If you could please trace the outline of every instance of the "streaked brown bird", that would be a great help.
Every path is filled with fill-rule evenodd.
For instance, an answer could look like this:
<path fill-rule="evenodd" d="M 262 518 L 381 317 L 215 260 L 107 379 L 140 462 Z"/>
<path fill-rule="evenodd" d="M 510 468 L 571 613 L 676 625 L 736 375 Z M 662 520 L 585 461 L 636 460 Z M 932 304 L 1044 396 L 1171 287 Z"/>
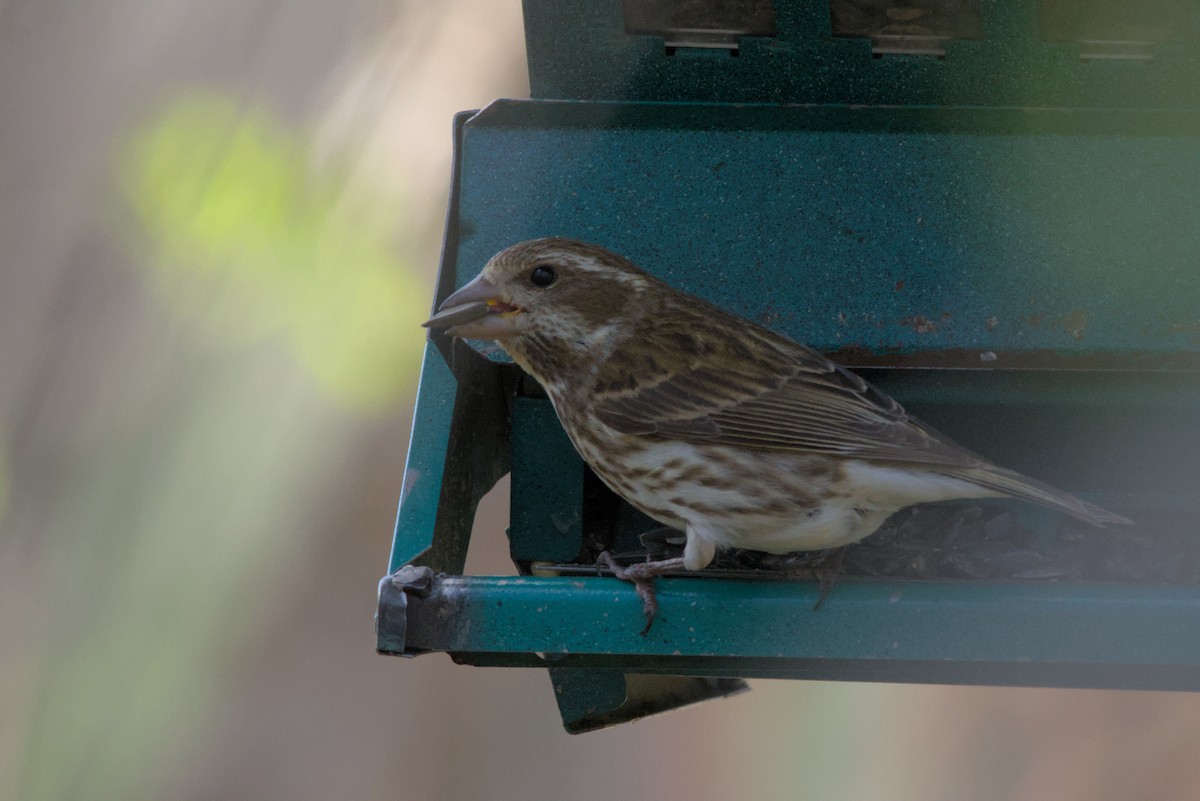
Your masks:
<path fill-rule="evenodd" d="M 683 557 L 643 563 L 614 571 L 637 584 L 651 622 L 655 608 L 650 579 L 663 571 L 703 569 L 720 549 L 737 548 L 776 553 L 832 548 L 867 538 L 895 511 L 916 503 L 972 498 L 1013 497 L 1050 507 L 1099 526 L 1128 520 L 1043 483 L 990 463 L 908 415 L 895 400 L 814 350 L 662 283 L 619 255 L 595 246 L 558 237 L 519 242 L 495 255 L 476 278 L 446 299 L 426 327 L 446 329 L 452 336 L 496 340 L 545 390 L 579 455 L 610 488 L 653 519 L 687 534 Z"/>

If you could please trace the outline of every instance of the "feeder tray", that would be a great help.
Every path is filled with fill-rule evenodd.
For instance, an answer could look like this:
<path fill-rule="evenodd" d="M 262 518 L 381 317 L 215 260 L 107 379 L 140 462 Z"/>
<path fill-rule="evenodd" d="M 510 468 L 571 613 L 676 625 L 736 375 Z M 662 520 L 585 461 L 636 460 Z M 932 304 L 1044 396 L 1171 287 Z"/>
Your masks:
<path fill-rule="evenodd" d="M 658 579 L 659 617 L 644 637 L 640 600 L 630 585 L 594 570 L 599 548 L 635 553 L 653 523 L 607 491 L 579 461 L 540 389 L 492 343 L 454 341 L 434 332 L 427 343 L 389 573 L 380 586 L 378 650 L 402 656 L 441 651 L 468 665 L 548 667 L 567 730 L 584 731 L 743 689 L 746 677 L 1200 690 L 1200 497 L 1195 462 L 1200 446 L 1200 147 L 1199 49 L 1186 24 L 1157 39 L 1145 24 L 1134 48 L 1148 58 L 1096 57 L 1104 49 L 1070 37 L 1070 7 L 1024 3 L 961 3 L 975 18 L 932 27 L 938 53 L 890 52 L 870 19 L 848 28 L 846 3 L 716 3 L 749 9 L 743 26 L 715 17 L 704 36 L 685 37 L 699 22 L 662 17 L 662 3 L 525 0 L 533 101 L 504 101 L 455 117 L 455 166 L 436 306 L 507 245 L 538 236 L 564 236 L 607 246 L 673 285 L 810 345 L 862 374 L 920 418 L 974 451 L 1125 515 L 1139 525 L 1098 530 L 1018 502 L 923 506 L 898 513 L 881 531 L 847 551 L 845 569 L 817 610 L 820 582 L 795 578 L 795 563 L 735 552 L 701 574 Z M 463 576 L 475 504 L 505 473 L 511 473 L 510 549 L 517 576 Z M 1080 36 L 1113 29 L 1087 18 Z"/>

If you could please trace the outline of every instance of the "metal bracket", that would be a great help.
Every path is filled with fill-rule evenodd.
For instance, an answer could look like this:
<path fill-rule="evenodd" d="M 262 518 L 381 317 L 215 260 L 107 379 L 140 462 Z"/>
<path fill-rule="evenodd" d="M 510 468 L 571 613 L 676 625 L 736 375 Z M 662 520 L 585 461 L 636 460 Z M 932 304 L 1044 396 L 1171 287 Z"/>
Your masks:
<path fill-rule="evenodd" d="M 428 597 L 433 588 L 436 577 L 432 569 L 425 566 L 405 565 L 379 582 L 379 602 L 376 617 L 377 649 L 379 653 L 411 657 L 419 653 L 405 651 L 408 629 L 408 610 L 410 596 L 420 599 Z"/>

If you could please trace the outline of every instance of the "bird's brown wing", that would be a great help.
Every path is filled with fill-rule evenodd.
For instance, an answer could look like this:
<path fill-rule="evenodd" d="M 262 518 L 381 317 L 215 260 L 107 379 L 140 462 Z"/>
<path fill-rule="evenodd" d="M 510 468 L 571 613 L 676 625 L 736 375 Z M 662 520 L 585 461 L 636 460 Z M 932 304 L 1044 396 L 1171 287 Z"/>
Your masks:
<path fill-rule="evenodd" d="M 788 450 L 891 461 L 949 466 L 985 465 L 986 461 L 910 418 L 895 400 L 815 351 L 745 321 L 710 308 L 705 314 L 643 324 L 601 365 L 592 396 L 593 410 L 600 421 L 623 433 L 765 449 Z"/>

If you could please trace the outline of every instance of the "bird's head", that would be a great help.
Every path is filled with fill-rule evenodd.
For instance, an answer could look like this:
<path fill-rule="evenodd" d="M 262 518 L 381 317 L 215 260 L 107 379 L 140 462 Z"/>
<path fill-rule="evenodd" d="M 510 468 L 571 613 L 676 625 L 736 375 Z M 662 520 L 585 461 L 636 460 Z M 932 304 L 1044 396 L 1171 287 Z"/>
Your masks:
<path fill-rule="evenodd" d="M 591 352 L 624 320 L 639 312 L 643 294 L 656 282 L 636 266 L 616 254 L 596 246 L 561 238 L 546 238 L 520 242 L 494 255 L 476 278 L 444 300 L 435 316 L 423 324 L 427 327 L 445 329 L 451 336 L 496 340 L 518 360 L 531 343 L 561 351 L 564 358 L 570 351 Z"/>

